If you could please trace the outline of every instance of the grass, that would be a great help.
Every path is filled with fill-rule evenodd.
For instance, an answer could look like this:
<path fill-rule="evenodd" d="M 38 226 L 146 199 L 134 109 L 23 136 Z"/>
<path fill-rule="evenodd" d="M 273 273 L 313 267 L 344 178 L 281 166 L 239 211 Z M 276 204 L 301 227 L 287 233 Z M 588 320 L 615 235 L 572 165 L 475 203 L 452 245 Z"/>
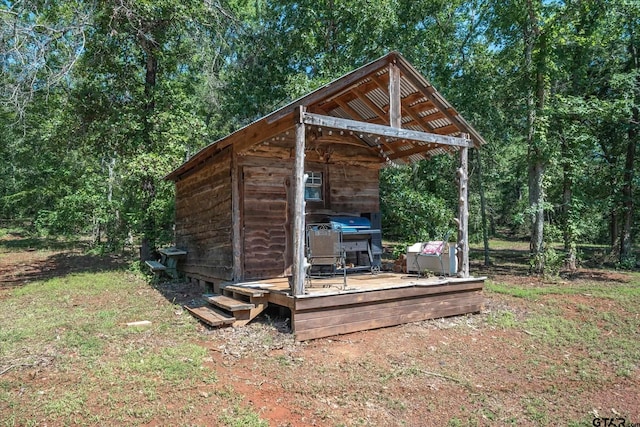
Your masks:
<path fill-rule="evenodd" d="M 220 415 L 219 420 L 222 424 L 231 427 L 268 427 L 268 423 L 260 418 L 256 413 L 241 406 L 235 406 L 225 411 Z"/>
<path fill-rule="evenodd" d="M 571 348 L 583 350 L 589 357 L 580 359 L 572 358 L 560 367 L 565 375 L 584 382 L 601 383 L 606 380 L 600 372 L 602 363 L 614 367 L 614 378 L 631 378 L 640 365 L 640 347 L 637 343 L 637 333 L 640 329 L 640 320 L 637 315 L 640 302 L 640 282 L 637 274 L 630 273 L 628 283 L 615 284 L 596 282 L 587 282 L 579 285 L 519 286 L 511 284 L 487 282 L 487 288 L 490 292 L 538 303 L 538 310 L 519 320 L 511 311 L 501 310 L 490 314 L 488 323 L 504 329 L 516 328 L 526 332 L 533 343 L 533 353 L 551 352 L 553 353 L 564 352 Z M 568 306 L 563 296 L 580 294 L 595 305 L 576 304 Z M 552 379 L 560 369 L 556 367 L 549 370 L 548 374 Z M 533 415 L 533 407 L 529 405 Z"/>
<path fill-rule="evenodd" d="M 37 377 L 45 369 L 50 387 L 35 388 L 17 379 L 9 380 L 0 376 L 0 404 L 3 421 L 0 426 L 25 425 L 39 425 L 46 421 L 63 425 L 82 424 L 143 425 L 154 419 L 167 419 L 169 424 L 184 424 L 193 405 L 186 403 L 180 408 L 175 408 L 169 396 L 180 393 L 180 400 L 192 401 L 201 399 L 196 389 L 217 387 L 216 372 L 205 366 L 208 350 L 199 344 L 194 319 L 176 315 L 176 308 L 140 277 L 124 269 L 107 272 L 74 274 L 30 283 L 13 289 L 4 299 L 0 317 L 0 371 L 24 370 Z M 211 393 L 215 398 L 213 404 L 233 408 L 249 423 L 228 425 L 261 425 L 259 416 L 238 403 L 236 396 L 221 397 Z M 126 326 L 129 321 L 149 320 L 152 326 L 139 328 Z M 25 410 L 25 400 L 39 403 Z"/>
<path fill-rule="evenodd" d="M 534 301 L 545 295 L 576 295 L 580 294 L 588 296 L 611 299 L 621 303 L 628 303 L 640 297 L 640 276 L 636 273 L 629 273 L 629 276 L 633 279 L 628 282 L 611 284 L 607 283 L 590 282 L 578 285 L 567 284 L 538 286 L 515 286 L 511 284 L 496 282 L 490 280 L 485 283 L 485 288 L 492 292 L 530 300 Z"/>
<path fill-rule="evenodd" d="M 496 279 L 486 282 L 487 313 L 467 316 L 454 327 L 443 328 L 439 320 L 295 345 L 275 333 L 272 318 L 251 328 L 202 333 L 197 322 L 135 272 L 124 267 L 67 274 L 0 290 L 0 373 L 0 420 L 0 426 L 57 425 L 207 425 L 261 427 L 269 425 L 267 412 L 286 406 L 290 415 L 318 425 L 415 425 L 415 419 L 450 426 L 501 425 L 589 425 L 593 418 L 588 411 L 598 407 L 603 416 L 612 415 L 613 402 L 599 408 L 596 396 L 615 396 L 622 384 L 636 390 L 640 357 L 638 334 L 640 327 L 640 274 L 625 273 L 615 280 L 601 278 L 512 283 Z M 22 250 L 22 245 L 0 246 L 5 255 Z M 621 414 L 630 422 L 640 421 L 632 408 Z M 126 323 L 145 319 L 152 323 L 145 327 L 129 327 Z M 260 393 L 269 404 L 255 402 Z M 510 247 L 504 244 L 505 258 Z"/>

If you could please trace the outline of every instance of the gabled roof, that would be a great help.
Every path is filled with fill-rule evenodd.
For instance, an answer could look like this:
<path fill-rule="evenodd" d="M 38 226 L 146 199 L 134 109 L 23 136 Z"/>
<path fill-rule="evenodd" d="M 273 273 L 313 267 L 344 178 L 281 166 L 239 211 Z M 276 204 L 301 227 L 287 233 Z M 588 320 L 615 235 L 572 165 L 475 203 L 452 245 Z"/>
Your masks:
<path fill-rule="evenodd" d="M 325 127 L 332 122 L 321 119 L 333 117 L 342 123 L 353 121 L 368 125 L 375 133 L 359 132 L 355 135 L 345 136 L 376 150 L 380 150 L 385 158 L 380 161 L 397 160 L 401 162 L 414 162 L 440 154 L 456 151 L 461 147 L 459 143 L 447 143 L 464 137 L 468 138 L 473 146 L 478 147 L 486 142 L 480 135 L 399 52 L 392 52 L 327 84 L 204 148 L 189 160 L 168 175 L 165 179 L 176 180 L 187 171 L 205 162 L 218 152 L 232 144 L 239 151 L 286 131 L 294 126 L 301 106 L 312 116 L 318 117 Z M 401 129 L 405 132 L 400 138 L 397 132 L 381 141 L 380 133 L 374 134 L 383 127 Z M 421 133 L 432 135 L 436 139 L 422 138 Z"/>

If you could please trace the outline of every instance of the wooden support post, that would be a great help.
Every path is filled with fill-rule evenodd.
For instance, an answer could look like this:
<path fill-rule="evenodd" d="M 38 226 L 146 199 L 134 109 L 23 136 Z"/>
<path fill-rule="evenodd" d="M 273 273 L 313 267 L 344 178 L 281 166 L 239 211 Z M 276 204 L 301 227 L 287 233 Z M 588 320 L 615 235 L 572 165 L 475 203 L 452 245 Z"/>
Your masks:
<path fill-rule="evenodd" d="M 402 117 L 401 112 L 401 99 L 400 76 L 400 71 L 397 65 L 393 63 L 389 63 L 389 96 L 390 100 L 389 107 L 389 114 L 390 126 L 396 128 L 401 128 Z"/>
<path fill-rule="evenodd" d="M 304 287 L 305 271 L 304 263 L 305 229 L 304 172 L 305 128 L 303 120 L 304 112 L 304 107 L 300 105 L 295 130 L 295 151 L 294 176 L 294 193 L 293 220 L 292 224 L 293 228 L 293 251 L 292 274 L 292 292 L 294 296 L 303 295 L 305 291 Z"/>
<path fill-rule="evenodd" d="M 458 170 L 459 190 L 459 207 L 458 228 L 458 257 L 459 267 L 458 276 L 465 278 L 469 277 L 469 253 L 468 222 L 469 215 L 468 206 L 468 148 L 464 147 L 459 150 L 460 156 L 460 166 Z M 464 135 L 466 139 L 469 136 Z"/>

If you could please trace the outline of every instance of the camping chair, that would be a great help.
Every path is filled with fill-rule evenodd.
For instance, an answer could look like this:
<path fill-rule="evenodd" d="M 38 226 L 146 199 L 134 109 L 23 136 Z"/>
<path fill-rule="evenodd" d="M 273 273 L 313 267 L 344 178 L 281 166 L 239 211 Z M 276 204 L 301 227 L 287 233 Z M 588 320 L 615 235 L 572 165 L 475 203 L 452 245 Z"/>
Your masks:
<path fill-rule="evenodd" d="M 437 257 L 440 263 L 442 274 L 442 276 L 445 276 L 445 271 L 442 256 L 445 250 L 448 249 L 448 240 L 451 234 L 451 231 L 447 231 L 444 235 L 442 240 L 425 242 L 426 243 L 422 243 L 420 250 L 416 255 L 414 259 L 414 265 L 416 269 L 418 276 L 421 276 L 421 270 L 419 262 L 420 257 Z"/>
<path fill-rule="evenodd" d="M 343 289 L 346 289 L 346 277 L 345 254 L 342 243 L 342 233 L 340 229 L 333 229 L 330 224 L 309 224 L 306 229 L 307 245 L 307 258 L 308 266 L 306 275 L 309 286 L 311 286 L 312 270 L 314 266 L 331 266 L 331 273 L 334 277 L 337 271 L 337 266 L 341 266 L 343 273 Z"/>

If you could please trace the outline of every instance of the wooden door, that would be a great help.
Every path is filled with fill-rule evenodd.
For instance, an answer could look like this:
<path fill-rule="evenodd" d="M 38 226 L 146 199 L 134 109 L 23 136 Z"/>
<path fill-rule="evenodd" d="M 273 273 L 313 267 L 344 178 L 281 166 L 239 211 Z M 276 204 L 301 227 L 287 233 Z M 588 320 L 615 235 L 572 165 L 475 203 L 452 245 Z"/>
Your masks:
<path fill-rule="evenodd" d="M 291 244 L 289 200 L 290 194 L 290 179 L 291 171 L 284 168 L 272 166 L 244 166 L 242 170 L 243 256 L 243 275 L 245 279 L 254 279 L 276 277 L 282 277 L 288 273 L 291 263 Z"/>

